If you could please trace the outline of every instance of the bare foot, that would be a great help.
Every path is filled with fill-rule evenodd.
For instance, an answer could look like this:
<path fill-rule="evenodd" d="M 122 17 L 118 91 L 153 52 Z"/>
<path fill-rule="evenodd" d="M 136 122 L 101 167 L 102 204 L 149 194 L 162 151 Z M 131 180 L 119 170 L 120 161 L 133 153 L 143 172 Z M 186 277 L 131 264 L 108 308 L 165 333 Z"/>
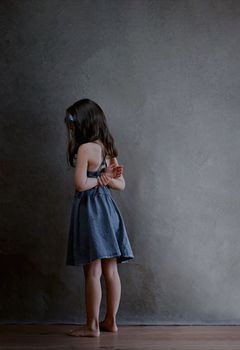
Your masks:
<path fill-rule="evenodd" d="M 117 327 L 115 323 L 115 325 L 111 324 L 104 320 L 104 321 L 99 322 L 99 326 L 100 330 L 106 331 L 109 332 L 116 332 L 118 331 L 118 327 Z"/>
<path fill-rule="evenodd" d="M 70 332 L 66 332 L 67 335 L 73 336 L 90 337 L 96 337 L 100 336 L 100 331 L 98 330 L 93 330 L 89 329 L 85 324 L 84 326 L 78 327 L 69 331 Z"/>

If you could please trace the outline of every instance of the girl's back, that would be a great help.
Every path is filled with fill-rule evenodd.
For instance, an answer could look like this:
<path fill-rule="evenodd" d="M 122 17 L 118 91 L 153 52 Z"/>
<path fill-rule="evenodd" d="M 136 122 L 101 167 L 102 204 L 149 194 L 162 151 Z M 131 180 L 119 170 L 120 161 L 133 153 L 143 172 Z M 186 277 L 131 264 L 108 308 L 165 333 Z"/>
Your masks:
<path fill-rule="evenodd" d="M 104 146 L 101 142 L 101 141 L 96 140 L 98 141 L 90 142 L 89 142 L 85 144 L 88 148 L 89 155 L 88 166 L 87 170 L 91 172 L 94 172 L 98 170 L 101 163 L 103 159 L 105 153 Z M 108 166 L 109 164 L 109 160 L 106 155 L 106 162 Z"/>

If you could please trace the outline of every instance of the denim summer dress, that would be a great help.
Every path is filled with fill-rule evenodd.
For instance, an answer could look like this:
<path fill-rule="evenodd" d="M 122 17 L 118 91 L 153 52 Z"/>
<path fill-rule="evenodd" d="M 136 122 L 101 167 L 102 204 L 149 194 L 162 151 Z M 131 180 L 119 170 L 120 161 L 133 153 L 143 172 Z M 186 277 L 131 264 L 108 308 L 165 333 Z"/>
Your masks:
<path fill-rule="evenodd" d="M 117 257 L 117 263 L 122 263 L 127 262 L 134 257 L 128 237 L 127 231 L 120 211 L 112 197 L 110 187 L 107 185 L 92 188 L 84 191 L 75 191 L 71 212 L 66 261 L 66 265 L 78 266 L 92 262 L 96 259 Z M 98 177 L 107 165 L 104 157 L 97 171 L 87 171 L 87 177 Z"/>

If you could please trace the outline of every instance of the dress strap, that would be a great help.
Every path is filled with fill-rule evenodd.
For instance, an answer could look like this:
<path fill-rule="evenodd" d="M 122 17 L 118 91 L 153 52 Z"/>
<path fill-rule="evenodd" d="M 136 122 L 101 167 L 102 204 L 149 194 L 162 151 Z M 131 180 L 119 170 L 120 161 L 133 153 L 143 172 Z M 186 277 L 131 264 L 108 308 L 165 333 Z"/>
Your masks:
<path fill-rule="evenodd" d="M 101 168 L 104 163 L 106 164 L 105 157 L 106 159 L 106 156 L 105 151 L 104 151 L 102 146 L 101 145 L 102 150 L 103 158 L 101 163 L 98 169 L 99 172 Z"/>

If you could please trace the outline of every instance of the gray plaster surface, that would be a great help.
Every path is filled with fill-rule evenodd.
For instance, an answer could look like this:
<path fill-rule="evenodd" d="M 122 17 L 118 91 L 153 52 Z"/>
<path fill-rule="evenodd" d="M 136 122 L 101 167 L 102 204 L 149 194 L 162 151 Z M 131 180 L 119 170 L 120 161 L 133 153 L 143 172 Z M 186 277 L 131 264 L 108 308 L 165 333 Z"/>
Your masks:
<path fill-rule="evenodd" d="M 1 116 L 0 120 L 1 164 L 0 299 L 0 322 L 39 322 L 80 323 L 85 321 L 84 288 L 82 268 L 65 266 L 65 259 L 70 211 L 73 195 L 73 170 L 67 168 L 65 153 L 67 140 L 63 121 L 65 109 L 77 99 L 88 97 L 100 104 L 106 115 L 119 152 L 118 162 L 123 165 L 126 184 L 124 192 L 112 192 L 126 223 L 135 258 L 131 263 L 118 266 L 122 284 L 122 295 L 118 315 L 118 324 L 240 324 L 240 151 L 240 74 L 240 2 L 228 0 L 158 1 L 129 0 L 105 1 L 42 0 L 28 1 L 1 0 Z M 101 318 L 105 309 L 105 287 L 102 280 L 103 292 Z"/>

